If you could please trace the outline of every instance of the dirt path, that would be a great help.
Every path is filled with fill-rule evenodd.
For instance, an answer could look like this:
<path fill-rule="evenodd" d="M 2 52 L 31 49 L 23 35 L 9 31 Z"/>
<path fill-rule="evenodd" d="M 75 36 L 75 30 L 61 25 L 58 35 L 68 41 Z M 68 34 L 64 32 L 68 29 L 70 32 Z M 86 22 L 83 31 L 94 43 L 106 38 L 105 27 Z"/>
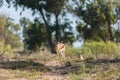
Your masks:
<path fill-rule="evenodd" d="M 66 75 L 64 69 L 64 64 L 59 62 L 60 61 L 49 61 L 46 63 L 44 64 L 49 67 L 51 70 L 51 72 L 43 75 L 43 77 L 42 75 L 43 80 L 70 80 L 67 73 Z"/>
<path fill-rule="evenodd" d="M 60 61 L 51 61 L 47 60 L 45 63 L 43 62 L 44 63 L 40 62 L 41 63 L 45 66 L 49 68 L 50 68 L 51 71 L 47 73 L 43 73 L 39 78 L 39 80 L 70 80 L 68 74 L 64 74 L 66 73 L 65 68 L 65 63 L 61 63 Z M 22 52 L 14 52 L 17 54 L 25 54 Z M 49 55 L 50 57 L 51 55 L 53 59 L 55 57 L 57 57 L 50 54 Z M 44 56 L 46 56 L 45 53 Z M 48 52 L 47 55 L 48 56 Z M 50 58 L 50 59 L 51 59 L 51 58 Z"/>

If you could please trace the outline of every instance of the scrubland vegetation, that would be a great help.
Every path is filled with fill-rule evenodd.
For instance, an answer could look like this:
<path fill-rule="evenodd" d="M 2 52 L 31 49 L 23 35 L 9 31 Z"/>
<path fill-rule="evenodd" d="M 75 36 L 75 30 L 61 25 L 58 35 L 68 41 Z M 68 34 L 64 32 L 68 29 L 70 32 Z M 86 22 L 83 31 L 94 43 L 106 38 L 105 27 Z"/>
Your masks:
<path fill-rule="evenodd" d="M 60 66 L 56 66 L 56 70 L 58 67 L 58 72 L 60 69 L 60 75 L 64 76 L 64 75 L 68 77 L 68 78 L 64 80 L 103 80 L 119 80 L 120 78 L 120 45 L 112 42 L 105 42 L 107 43 L 101 42 L 96 42 L 90 41 L 92 42 L 86 42 L 83 46 L 79 48 L 75 48 L 71 46 L 66 44 L 66 60 L 63 62 L 58 65 Z M 58 63 L 60 60 L 60 56 L 53 57 L 55 56 L 55 54 L 51 54 L 47 48 L 46 49 L 32 53 L 16 52 L 15 53 L 11 52 L 10 54 L 7 54 L 7 51 L 3 56 L 4 62 L 0 60 L 0 71 L 2 74 L 0 75 L 0 79 L 7 80 L 11 79 L 15 80 L 19 79 L 28 80 L 36 80 L 34 79 L 41 80 L 49 80 L 50 77 L 46 78 L 45 77 L 44 75 L 49 76 L 47 75 L 53 73 L 52 70 L 54 70 L 55 66 L 52 68 L 49 66 L 55 65 L 57 61 Z M 80 54 L 82 54 L 85 59 L 86 60 L 82 61 L 80 59 Z M 48 66 L 46 64 L 48 63 L 52 63 Z M 70 65 L 67 65 L 67 63 L 70 63 Z M 58 75 L 58 73 L 54 73 L 57 75 Z M 4 56 L 8 55 L 5 58 Z M 66 78 L 65 76 L 63 79 Z M 3 49 L 4 50 L 6 47 Z M 56 79 L 58 79 L 57 77 Z M 2 50 L 2 47 L 1 48 Z M 52 75 L 51 76 L 52 78 Z"/>
<path fill-rule="evenodd" d="M 23 11 L 29 10 L 32 12 L 31 17 L 35 16 L 34 20 L 31 20 L 25 17 L 21 17 L 18 23 L 15 23 L 14 19 L 11 18 L 5 15 L 0 13 L 0 80 L 120 80 L 120 0 L 0 0 L 0 8 L 7 6 L 9 10 L 9 8 L 16 9 L 22 15 Z M 55 52 L 54 48 L 56 43 L 62 41 L 66 46 L 65 54 L 66 58 L 63 62 L 60 62 L 60 55 L 53 54 L 50 52 Z M 77 41 L 84 41 L 84 46 L 76 48 L 71 45 Z M 8 14 L 9 16 L 9 11 Z"/>
<path fill-rule="evenodd" d="M 69 53 L 73 55 L 71 57 L 75 56 L 73 57 L 75 58 L 72 58 L 77 60 L 79 56 L 77 55 L 82 54 L 83 54 L 83 55 L 85 59 L 85 61 L 81 64 L 77 65 L 79 66 L 77 70 L 70 73 L 69 74 L 71 80 L 119 80 L 120 78 L 120 52 L 119 54 L 120 50 L 120 45 L 112 42 L 105 42 L 107 43 L 101 42 L 86 42 L 82 48 L 78 49 L 71 48 L 71 49 L 70 48 L 70 46 L 68 50 L 69 50 L 71 50 L 66 53 L 68 54 Z M 78 63 L 80 62 L 75 62 Z"/>

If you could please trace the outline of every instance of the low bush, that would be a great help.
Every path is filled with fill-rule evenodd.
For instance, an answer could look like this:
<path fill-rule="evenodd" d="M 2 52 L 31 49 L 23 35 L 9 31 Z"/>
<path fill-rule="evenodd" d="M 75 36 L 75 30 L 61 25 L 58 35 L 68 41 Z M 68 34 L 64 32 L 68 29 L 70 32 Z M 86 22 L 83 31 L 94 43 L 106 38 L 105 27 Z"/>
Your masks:
<path fill-rule="evenodd" d="M 105 43 L 106 42 L 99 41 L 101 42 L 90 41 L 92 42 L 85 42 L 84 46 L 81 48 L 81 52 L 87 57 L 93 57 L 98 59 L 99 57 L 99 59 L 103 58 L 107 59 L 108 58 L 112 58 L 119 57 L 120 55 L 119 51 L 120 53 L 120 45 L 116 44 L 117 43 L 111 42 L 109 41 Z"/>
<path fill-rule="evenodd" d="M 83 46 L 80 48 L 75 48 L 70 45 L 66 45 L 66 53 L 65 51 L 67 59 L 68 60 L 75 60 L 80 58 L 80 54 L 82 54 L 84 58 L 89 60 L 90 59 L 109 59 L 116 58 L 120 58 L 120 45 L 116 44 L 117 43 L 111 42 L 109 41 L 105 43 L 106 42 L 100 41 L 99 42 L 93 41 L 88 41 L 86 42 L 85 42 Z"/>

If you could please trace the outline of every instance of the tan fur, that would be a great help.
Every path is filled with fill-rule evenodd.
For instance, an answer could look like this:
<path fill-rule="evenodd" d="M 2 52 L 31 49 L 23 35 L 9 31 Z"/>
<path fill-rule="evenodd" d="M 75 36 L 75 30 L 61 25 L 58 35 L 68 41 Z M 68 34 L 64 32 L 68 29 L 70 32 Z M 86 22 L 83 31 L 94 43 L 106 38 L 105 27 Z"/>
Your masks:
<path fill-rule="evenodd" d="M 57 43 L 55 46 L 55 50 L 58 55 L 60 54 L 61 56 L 61 60 L 62 62 L 64 58 L 65 60 L 65 45 L 62 43 Z"/>

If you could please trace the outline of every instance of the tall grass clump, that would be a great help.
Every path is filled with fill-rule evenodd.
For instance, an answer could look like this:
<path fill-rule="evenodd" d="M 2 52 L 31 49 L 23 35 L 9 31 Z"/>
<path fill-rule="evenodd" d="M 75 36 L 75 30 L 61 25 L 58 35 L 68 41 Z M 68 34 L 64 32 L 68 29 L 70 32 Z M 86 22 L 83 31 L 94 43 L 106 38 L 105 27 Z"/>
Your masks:
<path fill-rule="evenodd" d="M 11 58 L 15 56 L 15 53 L 14 55 L 13 50 L 10 45 L 6 45 L 4 48 L 4 50 L 7 49 L 6 53 L 3 55 L 3 56 L 7 58 Z"/>
<path fill-rule="evenodd" d="M 115 44 L 117 43 L 111 42 L 109 41 L 105 43 L 106 42 L 101 41 L 99 42 L 93 41 L 89 41 L 91 42 L 85 42 L 84 46 L 81 48 L 82 53 L 87 56 L 87 54 L 89 58 L 91 55 L 91 57 L 99 59 L 104 58 L 112 58 L 119 57 L 120 55 L 119 51 L 120 53 L 120 45 Z"/>
<path fill-rule="evenodd" d="M 0 43 L 0 51 L 1 51 L 4 49 L 4 45 L 1 41 Z"/>
<path fill-rule="evenodd" d="M 14 57 L 13 50 L 10 45 L 6 45 L 3 42 L 0 42 L 0 55 L 5 58 L 11 58 Z M 2 55 L 3 52 L 5 53 Z M 6 49 L 7 51 L 5 51 Z M 5 52 L 4 51 L 5 51 Z"/>
<path fill-rule="evenodd" d="M 70 45 L 66 44 L 65 55 L 68 61 L 69 60 L 78 60 L 80 55 L 81 53 L 82 55 L 81 49 L 80 48 L 76 48 Z"/>

